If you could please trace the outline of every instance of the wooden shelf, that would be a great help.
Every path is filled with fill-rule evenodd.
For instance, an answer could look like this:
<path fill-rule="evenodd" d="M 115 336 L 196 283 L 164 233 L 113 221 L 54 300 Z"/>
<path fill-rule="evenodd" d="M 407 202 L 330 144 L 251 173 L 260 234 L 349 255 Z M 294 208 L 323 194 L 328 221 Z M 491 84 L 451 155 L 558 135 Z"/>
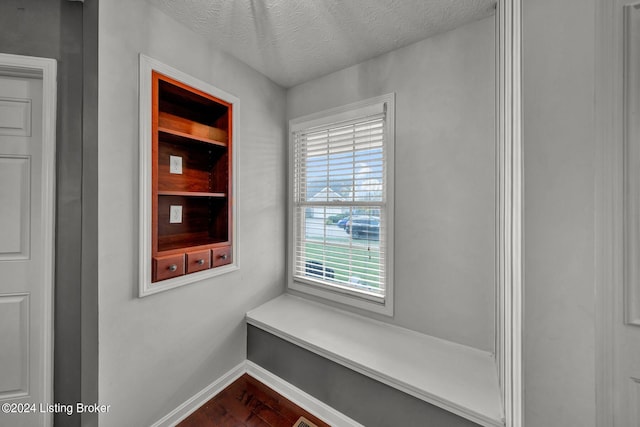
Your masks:
<path fill-rule="evenodd" d="M 152 77 L 155 87 L 152 94 L 152 161 L 152 281 L 157 282 L 214 268 L 231 263 L 233 239 L 232 232 L 232 180 L 231 176 L 232 142 L 232 104 L 166 76 L 154 72 Z M 220 259 L 196 266 L 190 264 L 190 257 L 215 253 Z"/>
<path fill-rule="evenodd" d="M 228 206 L 228 199 L 224 198 L 196 197 L 167 195 L 158 197 L 157 203 L 158 205 L 157 252 L 175 248 L 174 243 L 185 248 L 207 244 L 229 241 L 228 220 L 227 214 Z M 171 222 L 170 217 L 171 206 L 182 206 L 182 219 L 178 222 Z"/>
<path fill-rule="evenodd" d="M 163 135 L 162 139 L 169 142 L 180 143 L 192 143 L 193 141 L 197 141 L 221 147 L 227 147 L 227 142 L 215 140 L 210 138 L 202 137 L 182 132 L 167 128 L 158 127 L 158 132 Z"/>
<path fill-rule="evenodd" d="M 160 243 L 161 250 L 157 253 L 158 256 L 171 254 L 174 253 L 182 253 L 186 251 L 191 251 L 203 249 L 209 249 L 228 244 L 226 240 L 216 239 L 204 234 L 197 236 L 190 234 L 184 234 L 162 239 Z"/>
<path fill-rule="evenodd" d="M 228 139 L 228 134 L 226 130 L 213 126 L 202 123 L 172 114 L 166 112 L 160 111 L 158 118 L 158 127 L 160 128 L 167 129 L 193 136 L 193 137 L 204 138 L 217 141 L 222 141 L 226 143 Z"/>
<path fill-rule="evenodd" d="M 178 191 L 157 191 L 158 196 L 174 196 L 197 197 L 203 197 L 222 198 L 226 198 L 228 194 L 224 193 L 220 193 L 200 192 Z"/>

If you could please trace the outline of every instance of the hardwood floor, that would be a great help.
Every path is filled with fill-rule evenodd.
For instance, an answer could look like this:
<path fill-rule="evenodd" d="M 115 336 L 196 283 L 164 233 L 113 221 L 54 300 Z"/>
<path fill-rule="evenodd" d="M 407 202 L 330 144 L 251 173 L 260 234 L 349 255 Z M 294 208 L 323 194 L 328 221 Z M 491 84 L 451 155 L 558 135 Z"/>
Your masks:
<path fill-rule="evenodd" d="M 319 427 L 331 427 L 247 374 L 238 379 L 180 423 L 177 427 L 293 427 L 300 417 L 304 417 Z"/>

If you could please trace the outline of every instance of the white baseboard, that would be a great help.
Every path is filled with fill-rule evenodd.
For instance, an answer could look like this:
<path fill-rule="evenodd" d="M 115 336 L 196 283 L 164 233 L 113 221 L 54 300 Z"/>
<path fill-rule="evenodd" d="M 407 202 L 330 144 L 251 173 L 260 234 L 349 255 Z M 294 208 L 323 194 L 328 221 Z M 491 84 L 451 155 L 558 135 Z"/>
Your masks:
<path fill-rule="evenodd" d="M 246 372 L 246 362 L 242 362 L 186 401 L 161 419 L 154 423 L 151 427 L 173 427 L 183 420 L 213 397 L 219 393 L 225 388 L 236 380 Z"/>
<path fill-rule="evenodd" d="M 310 413 L 334 427 L 363 427 L 362 425 L 301 390 L 249 360 L 245 360 L 219 378 L 211 384 L 152 425 L 151 427 L 173 427 L 186 418 L 213 397 L 241 376 L 246 373 Z"/>
<path fill-rule="evenodd" d="M 363 427 L 362 425 L 310 395 L 254 363 L 248 360 L 245 362 L 247 374 L 266 385 L 289 400 L 333 427 Z"/>

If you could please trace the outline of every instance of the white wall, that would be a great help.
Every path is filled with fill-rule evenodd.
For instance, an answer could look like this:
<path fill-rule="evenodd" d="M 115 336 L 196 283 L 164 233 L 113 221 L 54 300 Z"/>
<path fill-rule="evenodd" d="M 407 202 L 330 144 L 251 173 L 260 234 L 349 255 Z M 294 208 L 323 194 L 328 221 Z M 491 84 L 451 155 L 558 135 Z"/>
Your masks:
<path fill-rule="evenodd" d="M 150 425 L 246 358 L 245 312 L 283 292 L 285 255 L 285 95 L 282 89 L 249 67 L 213 49 L 201 38 L 143 1 L 110 0 L 100 2 L 99 19 L 99 327 L 99 396 L 101 404 L 111 404 L 111 412 L 100 417 L 100 427 Z M 236 153 L 240 156 L 238 193 L 239 207 L 239 271 L 141 299 L 137 299 L 138 204 L 138 55 L 140 51 L 239 97 L 241 106 Z"/>
<path fill-rule="evenodd" d="M 594 198 L 595 165 L 594 64 L 595 21 L 594 0 L 539 0 L 524 2 L 523 67 L 524 208 L 524 247 L 525 315 L 524 346 L 525 426 L 530 427 L 569 426 L 591 427 L 595 425 L 595 385 Z"/>
<path fill-rule="evenodd" d="M 287 93 L 287 115 L 289 119 L 391 92 L 396 92 L 396 132 L 395 315 L 394 319 L 380 318 L 411 329 L 489 351 L 493 350 L 494 340 L 495 258 L 495 173 L 494 100 L 495 94 L 494 17 L 489 17 L 292 88 Z"/>

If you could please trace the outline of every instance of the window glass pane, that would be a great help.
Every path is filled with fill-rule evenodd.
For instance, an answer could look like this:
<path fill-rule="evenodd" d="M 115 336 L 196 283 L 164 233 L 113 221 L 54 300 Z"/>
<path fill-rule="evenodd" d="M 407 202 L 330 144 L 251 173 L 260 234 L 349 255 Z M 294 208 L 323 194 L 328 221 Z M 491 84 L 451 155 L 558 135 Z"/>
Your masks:
<path fill-rule="evenodd" d="M 319 279 L 334 285 L 358 289 L 384 296 L 384 250 L 380 248 L 381 227 L 380 208 L 376 206 L 362 207 L 355 209 L 311 205 L 298 210 L 297 215 L 301 230 L 297 246 L 295 275 L 308 279 Z"/>

